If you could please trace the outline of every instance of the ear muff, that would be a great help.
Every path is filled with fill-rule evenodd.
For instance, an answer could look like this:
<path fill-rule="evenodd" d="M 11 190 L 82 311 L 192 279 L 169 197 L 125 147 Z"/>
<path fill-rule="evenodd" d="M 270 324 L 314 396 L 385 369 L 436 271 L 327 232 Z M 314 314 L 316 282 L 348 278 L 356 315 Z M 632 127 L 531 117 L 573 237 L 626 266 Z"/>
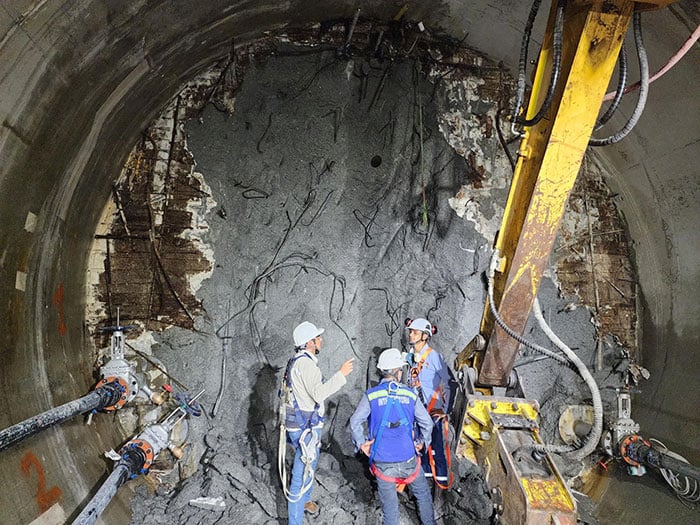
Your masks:
<path fill-rule="evenodd" d="M 437 332 L 438 331 L 436 326 L 435 325 L 431 325 L 431 331 L 432 335 L 435 335 Z"/>
<path fill-rule="evenodd" d="M 406 318 L 404 322 L 405 326 L 406 327 L 410 326 L 411 322 L 412 324 L 413 319 L 409 318 Z"/>

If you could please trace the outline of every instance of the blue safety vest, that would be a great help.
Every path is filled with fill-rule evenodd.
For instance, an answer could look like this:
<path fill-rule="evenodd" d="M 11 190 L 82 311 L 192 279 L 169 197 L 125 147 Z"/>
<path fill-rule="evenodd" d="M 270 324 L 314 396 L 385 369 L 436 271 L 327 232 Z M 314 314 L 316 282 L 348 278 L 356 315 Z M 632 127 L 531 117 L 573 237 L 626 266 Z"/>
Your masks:
<path fill-rule="evenodd" d="M 370 453 L 370 462 L 404 462 L 415 456 L 413 433 L 415 406 L 417 396 L 411 389 L 404 385 L 392 381 L 382 383 L 366 392 L 370 403 L 370 413 L 368 427 L 370 438 L 375 440 Z"/>

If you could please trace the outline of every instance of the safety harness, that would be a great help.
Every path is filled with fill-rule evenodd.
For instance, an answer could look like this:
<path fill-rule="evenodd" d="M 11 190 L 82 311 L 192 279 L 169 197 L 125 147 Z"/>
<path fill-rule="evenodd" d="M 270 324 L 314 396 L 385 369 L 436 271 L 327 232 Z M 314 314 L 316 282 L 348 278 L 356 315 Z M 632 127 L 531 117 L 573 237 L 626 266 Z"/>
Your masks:
<path fill-rule="evenodd" d="M 376 477 L 386 482 L 391 482 L 396 484 L 401 487 L 414 481 L 421 470 L 421 466 L 420 457 L 417 458 L 417 465 L 415 471 L 407 477 L 403 478 L 384 475 L 374 464 L 374 457 L 383 432 L 385 428 L 395 428 L 404 426 L 409 427 L 409 420 L 398 398 L 399 388 L 399 384 L 393 381 L 387 383 L 386 390 L 375 391 L 372 394 L 379 396 L 385 395 L 388 398 L 382 414 L 382 418 L 369 454 L 369 464 L 370 472 Z M 389 422 L 389 414 L 394 406 L 401 416 L 397 421 Z M 413 431 L 409 429 L 409 435 Z"/>
<path fill-rule="evenodd" d="M 299 501 L 313 484 L 314 474 L 313 463 L 316 458 L 319 446 L 319 438 L 313 430 L 322 427 L 324 419 L 319 413 L 320 404 L 316 403 L 311 413 L 302 411 L 293 393 L 291 375 L 292 369 L 297 360 L 305 356 L 311 360 L 311 356 L 304 351 L 300 351 L 288 361 L 283 380 L 283 386 L 279 391 L 280 403 L 279 417 L 280 421 L 280 434 L 278 452 L 278 470 L 284 494 L 288 501 L 293 503 Z M 302 430 L 298 443 L 301 454 L 301 460 L 304 465 L 302 480 L 307 480 L 301 487 L 298 494 L 292 494 L 287 487 L 286 456 L 286 434 L 288 430 L 292 431 L 297 430 Z"/>
<path fill-rule="evenodd" d="M 435 389 L 429 403 L 426 399 L 420 381 L 420 374 L 429 354 L 432 352 L 432 348 L 428 346 L 415 362 L 411 368 L 411 384 L 417 391 L 428 412 L 435 421 L 435 425 L 441 425 L 443 434 L 443 445 L 449 478 L 447 484 L 443 484 L 437 479 L 433 448 L 431 443 L 427 450 L 427 454 L 434 482 L 441 489 L 446 490 L 450 488 L 453 482 L 453 474 L 451 468 L 451 457 L 449 443 L 449 422 L 446 414 L 434 415 L 433 411 L 437 400 L 442 398 L 444 404 L 445 397 L 441 386 Z"/>

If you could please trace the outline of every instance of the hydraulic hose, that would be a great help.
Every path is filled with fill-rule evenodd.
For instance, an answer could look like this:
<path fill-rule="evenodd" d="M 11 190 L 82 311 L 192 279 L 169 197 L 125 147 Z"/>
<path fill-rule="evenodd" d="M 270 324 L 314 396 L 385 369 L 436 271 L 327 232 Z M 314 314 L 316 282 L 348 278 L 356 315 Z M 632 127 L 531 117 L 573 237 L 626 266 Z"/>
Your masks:
<path fill-rule="evenodd" d="M 18 423 L 0 432 L 0 451 L 5 449 L 49 427 L 67 420 L 77 415 L 93 410 L 100 410 L 114 404 L 120 399 L 121 393 L 119 383 L 113 382 L 101 386 L 81 398 L 74 400 Z"/>
<path fill-rule="evenodd" d="M 634 36 L 640 71 L 640 90 L 636 106 L 633 113 L 630 118 L 620 131 L 604 139 L 598 139 L 592 138 L 588 141 L 590 146 L 604 146 L 614 144 L 618 142 L 628 135 L 636 125 L 645 107 L 649 88 L 649 71 L 647 55 L 642 36 L 641 21 L 641 14 L 638 10 L 633 16 Z"/>
<path fill-rule="evenodd" d="M 595 130 L 602 128 L 609 120 L 617 110 L 624 94 L 624 90 L 627 79 L 627 58 L 625 46 L 623 42 L 619 55 L 618 64 L 619 73 L 618 80 L 618 86 L 613 101 L 605 113 L 598 120 L 595 127 Z"/>
<path fill-rule="evenodd" d="M 535 115 L 530 119 L 524 118 L 519 116 L 523 98 L 525 93 L 525 63 L 527 60 L 527 48 L 530 38 L 530 32 L 532 29 L 532 21 L 528 19 L 528 27 L 526 27 L 527 40 L 523 34 L 523 46 L 525 46 L 525 51 L 521 46 L 520 53 L 520 58 L 518 76 L 518 92 L 515 108 L 513 112 L 513 122 L 522 126 L 533 126 L 539 122 L 549 110 L 558 83 L 561 72 L 561 62 L 562 36 L 564 28 L 564 8 L 566 5 L 566 0 L 559 0 L 557 4 L 557 10 L 554 21 L 554 33 L 552 39 L 552 70 L 549 77 L 549 86 L 542 105 Z M 532 16 L 532 9 L 530 13 Z"/>
<path fill-rule="evenodd" d="M 679 50 L 655 73 L 649 78 L 649 84 L 660 78 L 677 64 L 694 45 L 700 38 L 700 24 L 696 28 Z M 626 94 L 640 87 L 640 82 L 636 82 L 625 89 L 623 94 Z M 617 94 L 613 92 L 610 92 L 603 97 L 603 101 L 612 100 Z"/>
<path fill-rule="evenodd" d="M 558 0 L 553 37 L 553 48 L 552 67 L 550 75 L 550 83 L 544 101 L 535 116 L 530 119 L 523 118 L 518 116 L 514 122 L 523 126 L 532 126 L 536 124 L 543 118 L 545 113 L 549 110 L 554 93 L 556 89 L 561 71 L 562 45 L 563 23 L 563 16 L 566 0 Z M 519 114 L 520 107 L 515 109 Z"/>
<path fill-rule="evenodd" d="M 526 70 L 529 42 L 533 25 L 540 6 L 541 0 L 533 0 L 532 4 L 523 34 L 521 45 L 518 70 L 518 79 L 517 84 L 516 99 L 513 111 L 511 117 L 511 121 L 515 124 L 522 106 L 525 92 Z"/>
<path fill-rule="evenodd" d="M 580 363 L 592 381 L 592 384 L 584 377 L 592 392 L 595 412 L 594 429 L 583 448 L 566 445 L 561 446 L 544 444 L 523 445 L 515 452 L 529 450 L 543 452 L 548 452 L 571 456 L 575 459 L 581 459 L 593 451 L 599 439 L 602 428 L 602 404 L 599 391 L 594 380 L 584 365 L 577 356 L 552 333 L 556 340 L 552 341 L 560 348 L 565 347 L 576 359 L 570 359 L 569 354 L 565 352 L 568 358 L 526 340 L 509 327 L 496 311 L 493 294 L 495 269 L 498 264 L 499 256 L 499 251 L 494 249 L 487 276 L 490 308 L 496 322 L 506 333 L 520 343 L 569 367 L 574 368 L 581 374 L 581 369 L 576 362 Z M 534 307 L 536 317 L 541 315 L 539 304 L 536 297 Z M 594 440 L 595 434 L 599 436 Z"/>
<path fill-rule="evenodd" d="M 591 454 L 596 448 L 601 436 L 603 427 L 603 407 L 600 392 L 597 384 L 594 378 L 582 360 L 567 345 L 563 343 L 547 324 L 542 314 L 538 300 L 536 297 L 533 306 L 535 316 L 541 329 L 545 332 L 554 345 L 559 348 L 576 367 L 577 371 L 585 381 L 591 392 L 594 411 L 594 422 L 590 433 L 589 433 L 583 446 L 570 454 L 573 459 L 579 460 Z"/>
<path fill-rule="evenodd" d="M 493 293 L 494 289 L 494 277 L 495 269 L 497 265 L 499 257 L 499 251 L 495 250 L 492 257 L 487 276 L 488 284 L 488 291 L 490 310 L 497 324 L 511 337 L 523 345 L 544 355 L 553 359 L 563 365 L 571 368 L 572 364 L 563 356 L 529 341 L 528 341 L 518 334 L 507 325 L 496 309 Z"/>

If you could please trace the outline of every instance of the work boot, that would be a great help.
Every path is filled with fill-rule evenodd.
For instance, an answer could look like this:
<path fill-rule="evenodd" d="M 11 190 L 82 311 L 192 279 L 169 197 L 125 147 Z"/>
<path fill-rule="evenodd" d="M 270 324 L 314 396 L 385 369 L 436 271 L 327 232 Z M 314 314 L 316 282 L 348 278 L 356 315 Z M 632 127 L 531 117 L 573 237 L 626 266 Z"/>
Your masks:
<path fill-rule="evenodd" d="M 304 510 L 312 515 L 318 513 L 319 509 L 319 507 L 317 503 L 312 501 L 309 501 L 304 504 Z"/>

